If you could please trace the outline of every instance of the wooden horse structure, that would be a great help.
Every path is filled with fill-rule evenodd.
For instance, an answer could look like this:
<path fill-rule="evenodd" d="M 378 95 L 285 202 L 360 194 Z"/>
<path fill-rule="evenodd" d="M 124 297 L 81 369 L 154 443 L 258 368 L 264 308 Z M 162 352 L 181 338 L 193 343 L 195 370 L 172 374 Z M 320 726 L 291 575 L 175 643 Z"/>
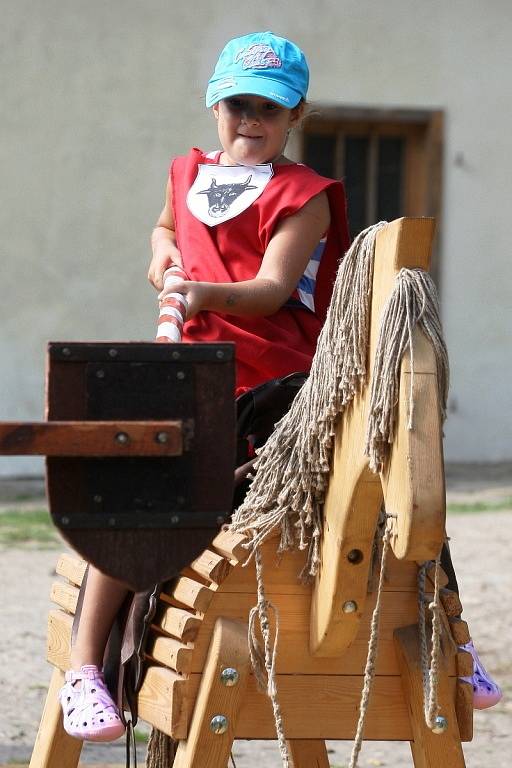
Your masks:
<path fill-rule="evenodd" d="M 442 448 L 442 429 L 433 352 L 425 336 L 415 330 L 414 377 L 415 430 L 407 430 L 411 368 L 408 353 L 401 364 L 398 427 L 388 463 L 380 475 L 371 472 L 363 449 L 371 380 L 339 421 L 326 503 L 320 572 L 312 585 L 297 580 L 306 556 L 299 550 L 276 556 L 277 539 L 268 539 L 262 547 L 266 596 L 279 610 L 280 626 L 276 676 L 285 734 L 294 768 L 329 768 L 325 740 L 353 740 L 356 728 L 378 572 L 373 550 L 381 506 L 393 514 L 392 547 L 384 583 L 376 670 L 364 732 L 366 740 L 409 741 L 415 768 L 463 768 L 462 742 L 472 739 L 472 687 L 459 678 L 472 674 L 472 658 L 457 647 L 469 640 L 467 625 L 460 618 L 461 607 L 457 595 L 442 588 L 441 662 L 437 687 L 442 725 L 436 734 L 425 725 L 418 627 L 418 564 L 436 558 L 445 537 L 445 494 Z M 147 648 L 145 676 L 138 698 L 139 716 L 177 742 L 173 768 L 226 768 L 234 739 L 275 739 L 275 727 L 269 698 L 258 689 L 251 669 L 247 639 L 248 612 L 257 600 L 254 563 L 243 566 L 248 554 L 243 537 L 226 529 L 212 536 L 210 544 L 169 583 L 161 595 Z M 30 766 L 34 768 L 76 768 L 82 744 L 63 732 L 57 694 L 69 664 L 71 626 L 86 562 L 66 554 L 60 557 L 51 597 L 56 607 L 49 613 L 48 658 L 54 670 Z M 402 267 L 429 268 L 434 223 L 429 219 L 399 219 L 377 234 L 371 307 L 370 371 L 383 308 L 397 273 Z M 431 573 L 427 578 L 427 593 L 433 590 Z"/>

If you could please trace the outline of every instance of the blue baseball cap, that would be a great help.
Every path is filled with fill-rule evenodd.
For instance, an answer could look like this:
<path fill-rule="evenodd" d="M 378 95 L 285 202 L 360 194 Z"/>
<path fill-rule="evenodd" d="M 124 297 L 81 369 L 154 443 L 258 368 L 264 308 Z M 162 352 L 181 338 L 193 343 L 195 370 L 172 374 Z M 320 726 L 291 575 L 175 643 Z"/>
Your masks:
<path fill-rule="evenodd" d="M 297 106 L 301 99 L 306 97 L 309 80 L 309 71 L 305 56 L 299 47 L 292 42 L 266 31 L 246 35 L 229 41 L 221 53 L 214 72 L 208 84 L 206 95 L 206 105 L 208 109 L 222 99 L 237 95 L 246 94 L 261 96 L 291 109 Z"/>

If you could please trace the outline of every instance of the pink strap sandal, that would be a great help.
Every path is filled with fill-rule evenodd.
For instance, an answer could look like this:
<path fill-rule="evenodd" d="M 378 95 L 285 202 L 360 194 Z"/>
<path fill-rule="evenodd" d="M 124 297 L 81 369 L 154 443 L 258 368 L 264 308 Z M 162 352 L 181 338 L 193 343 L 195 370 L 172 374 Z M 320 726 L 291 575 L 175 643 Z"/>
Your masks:
<path fill-rule="evenodd" d="M 461 679 L 472 684 L 474 694 L 473 703 L 474 709 L 485 709 L 493 706 L 501 700 L 502 696 L 502 691 L 487 672 L 484 667 L 473 644 L 473 640 L 459 647 L 462 650 L 468 652 L 473 656 L 473 675 L 470 677 L 463 677 Z"/>
<path fill-rule="evenodd" d="M 59 698 L 63 711 L 63 725 L 66 732 L 77 739 L 101 742 L 115 740 L 124 734 L 125 728 L 120 716 L 119 711 L 110 694 L 105 684 L 103 674 L 95 665 L 84 665 L 79 672 L 70 671 L 66 673 L 66 682 L 60 691 Z"/>

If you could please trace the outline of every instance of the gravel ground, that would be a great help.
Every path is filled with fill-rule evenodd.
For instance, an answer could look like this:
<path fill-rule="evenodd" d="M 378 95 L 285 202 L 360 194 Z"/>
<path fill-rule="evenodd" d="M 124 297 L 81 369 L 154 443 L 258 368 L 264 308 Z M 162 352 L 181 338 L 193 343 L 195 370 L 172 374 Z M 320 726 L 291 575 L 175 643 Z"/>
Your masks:
<path fill-rule="evenodd" d="M 512 505 L 502 503 L 512 497 L 512 480 L 501 473 L 465 472 L 461 469 L 448 475 L 449 502 L 456 503 L 506 506 L 501 510 L 452 514 L 448 522 L 452 553 L 460 585 L 464 614 L 485 664 L 504 689 L 504 700 L 492 710 L 475 713 L 475 735 L 472 743 L 463 746 L 469 768 L 509 768 L 512 758 L 512 663 L 510 623 L 512 579 L 508 533 L 512 527 Z M 0 591 L 0 648 L 2 663 L 0 670 L 0 765 L 28 763 L 50 675 L 50 669 L 45 661 L 46 621 L 49 604 L 48 596 L 57 552 L 63 548 L 41 550 L 34 546 L 1 548 Z M 360 757 L 360 766 L 386 766 L 400 768 L 413 765 L 408 744 L 366 742 Z M 275 742 L 236 742 L 234 753 L 237 768 L 280 768 L 281 764 Z M 106 746 L 88 745 L 83 752 L 83 763 L 124 764 L 123 744 L 111 744 Z M 331 767 L 342 768 L 348 764 L 351 744 L 328 743 Z"/>

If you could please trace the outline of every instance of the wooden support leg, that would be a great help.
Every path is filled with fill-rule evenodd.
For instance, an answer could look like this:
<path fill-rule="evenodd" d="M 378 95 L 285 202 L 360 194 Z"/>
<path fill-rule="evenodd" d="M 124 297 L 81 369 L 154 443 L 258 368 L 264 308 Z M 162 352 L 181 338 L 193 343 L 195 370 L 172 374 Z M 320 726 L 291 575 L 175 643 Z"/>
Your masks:
<path fill-rule="evenodd" d="M 329 763 L 326 746 L 324 740 L 314 740 L 292 739 L 287 741 L 293 764 L 293 768 L 329 768 Z"/>
<path fill-rule="evenodd" d="M 62 713 L 60 704 L 58 700 L 58 693 L 65 681 L 64 674 L 61 670 L 54 668 L 43 712 L 39 728 L 31 758 L 29 768 L 77 768 L 79 761 L 83 742 L 68 735 L 64 730 L 62 724 Z"/>
<path fill-rule="evenodd" d="M 187 739 L 179 742 L 173 768 L 226 768 L 236 731 L 236 722 L 246 686 L 250 664 L 247 637 L 247 626 L 239 622 L 218 617 L 214 630 L 188 733 Z M 238 678 L 236 684 L 226 685 L 221 676 L 222 672 L 230 668 L 236 670 Z M 212 730 L 212 720 L 217 717 L 217 733 Z"/>
<path fill-rule="evenodd" d="M 427 726 L 424 718 L 422 677 L 420 660 L 418 627 L 415 625 L 395 630 L 394 635 L 404 694 L 410 716 L 413 735 L 411 749 L 415 768 L 465 768 L 465 764 L 455 709 L 454 695 L 445 668 L 444 656 L 439 678 L 438 694 L 441 713 L 447 720 L 449 728 L 442 734 L 434 734 Z"/>

